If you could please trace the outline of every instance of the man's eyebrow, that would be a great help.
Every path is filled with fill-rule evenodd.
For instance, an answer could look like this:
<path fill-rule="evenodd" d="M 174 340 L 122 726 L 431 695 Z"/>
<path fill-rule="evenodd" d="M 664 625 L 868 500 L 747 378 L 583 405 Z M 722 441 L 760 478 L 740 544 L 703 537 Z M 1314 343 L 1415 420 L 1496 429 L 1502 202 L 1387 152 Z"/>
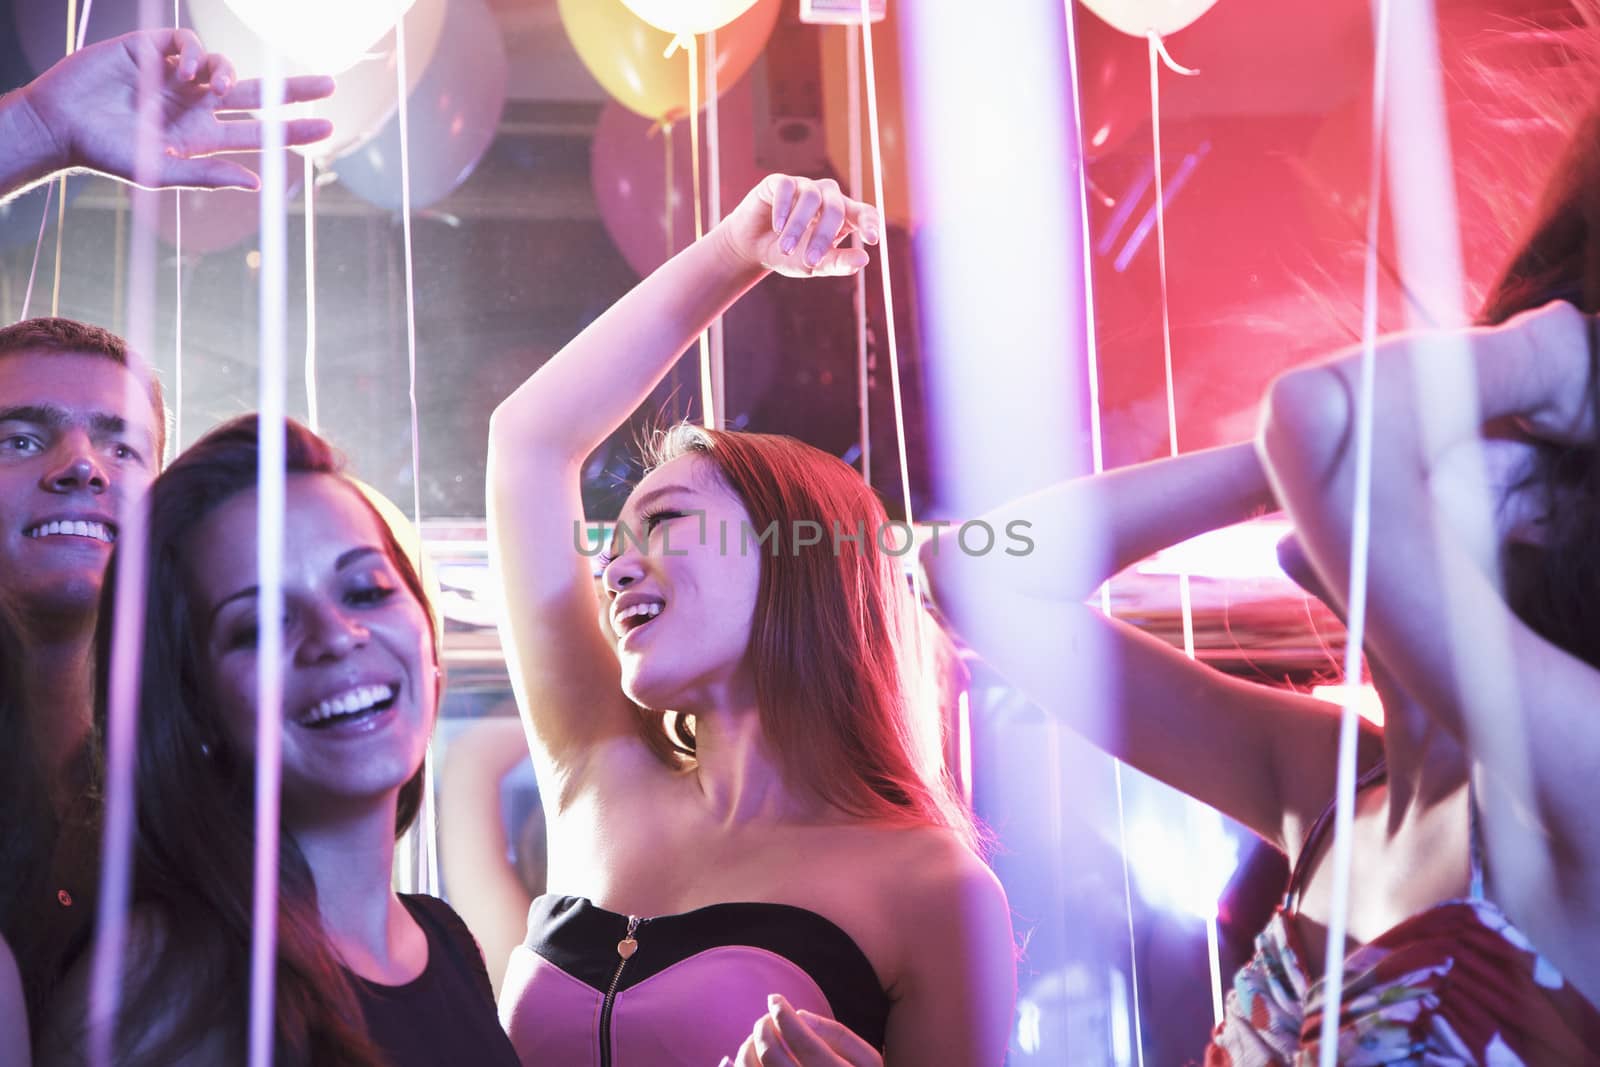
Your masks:
<path fill-rule="evenodd" d="M 0 408 L 0 422 L 15 422 L 56 429 L 71 425 L 76 417 L 69 409 L 53 404 L 27 404 Z M 90 412 L 85 420 L 92 435 L 100 439 L 122 436 L 130 432 L 130 422 L 124 417 L 108 411 Z M 148 433 L 152 443 L 156 440 L 156 433 L 152 430 Z"/>
<path fill-rule="evenodd" d="M 89 416 L 88 423 L 93 434 L 102 437 L 119 436 L 127 433 L 129 429 L 129 422 L 121 416 L 103 412 L 94 412 Z"/>
<path fill-rule="evenodd" d="M 16 405 L 0 408 L 0 422 L 19 422 L 54 427 L 65 425 L 71 421 L 71 415 L 65 408 L 51 404 Z"/>

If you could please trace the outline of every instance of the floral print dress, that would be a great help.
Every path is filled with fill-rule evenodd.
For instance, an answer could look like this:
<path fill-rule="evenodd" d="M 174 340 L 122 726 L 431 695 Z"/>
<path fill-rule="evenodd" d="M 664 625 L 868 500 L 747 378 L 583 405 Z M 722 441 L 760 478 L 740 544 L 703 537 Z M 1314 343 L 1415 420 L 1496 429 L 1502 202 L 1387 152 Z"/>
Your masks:
<path fill-rule="evenodd" d="M 1528 1067 L 1600 1065 L 1600 1012 L 1558 973 L 1493 903 L 1483 898 L 1481 861 L 1474 817 L 1471 896 L 1437 904 L 1401 922 L 1347 957 L 1338 1031 L 1338 1063 L 1346 1067 Z M 1313 826 L 1282 903 L 1255 942 L 1255 956 L 1236 974 L 1223 1016 L 1206 1051 L 1205 1067 L 1315 1067 L 1319 1062 L 1324 1009 L 1322 980 L 1307 976 L 1294 917 L 1305 859 L 1316 851 L 1331 822 L 1331 805 Z M 1382 766 L 1364 776 L 1358 788 L 1382 780 Z"/>

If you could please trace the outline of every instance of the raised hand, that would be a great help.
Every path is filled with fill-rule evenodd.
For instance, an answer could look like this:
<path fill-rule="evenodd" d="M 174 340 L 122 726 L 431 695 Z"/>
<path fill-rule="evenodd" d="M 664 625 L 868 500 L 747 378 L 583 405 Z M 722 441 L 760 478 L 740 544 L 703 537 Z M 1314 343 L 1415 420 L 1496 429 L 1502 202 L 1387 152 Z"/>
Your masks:
<path fill-rule="evenodd" d="M 1600 366 L 1600 320 L 1561 300 L 1519 315 L 1497 329 L 1511 333 L 1523 343 L 1513 351 L 1526 365 L 1526 373 L 1539 384 L 1540 402 L 1536 406 L 1515 413 L 1518 426 L 1534 438 L 1559 444 L 1594 444 L 1597 432 L 1597 419 L 1590 378 Z M 1571 357 L 1576 353 L 1587 353 L 1587 359 Z"/>
<path fill-rule="evenodd" d="M 883 1067 L 883 1060 L 878 1051 L 847 1027 L 835 1020 L 806 1011 L 797 1011 L 780 995 L 773 994 L 769 999 L 770 1011 L 757 1022 L 750 1037 L 745 1040 L 734 1059 L 724 1057 L 720 1067 Z"/>
<path fill-rule="evenodd" d="M 837 246 L 858 230 L 867 244 L 877 244 L 881 223 L 875 207 L 847 198 L 834 180 L 771 175 L 758 184 L 718 228 L 726 249 L 737 261 L 793 277 L 849 276 L 861 269 L 868 261 L 865 251 Z"/>
<path fill-rule="evenodd" d="M 220 54 L 208 54 L 192 31 L 168 28 L 135 32 L 87 47 L 63 59 L 19 92 L 55 169 L 84 168 L 150 188 L 259 188 L 259 177 L 245 167 L 218 154 L 260 150 L 263 134 L 260 120 L 222 114 L 260 108 L 263 99 L 260 80 L 237 81 L 232 64 Z M 334 91 L 333 79 L 323 76 L 301 76 L 285 79 L 284 103 L 323 99 Z M 296 118 L 285 122 L 285 144 L 309 144 L 326 138 L 333 128 L 327 119 Z M 141 70 L 153 65 L 159 95 L 152 107 L 141 110 Z M 153 141 L 154 150 L 140 149 Z"/>

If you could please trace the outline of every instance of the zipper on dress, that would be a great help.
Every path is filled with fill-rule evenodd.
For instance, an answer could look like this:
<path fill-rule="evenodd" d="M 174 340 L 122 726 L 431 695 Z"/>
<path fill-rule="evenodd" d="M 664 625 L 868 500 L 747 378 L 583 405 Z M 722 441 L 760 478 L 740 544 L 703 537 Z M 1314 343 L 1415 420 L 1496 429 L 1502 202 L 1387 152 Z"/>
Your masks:
<path fill-rule="evenodd" d="M 599 1023 L 601 1056 L 601 1067 L 612 1067 L 611 1031 L 611 1020 L 616 993 L 624 968 L 637 949 L 636 934 L 643 919 L 629 914 L 625 936 L 616 946 L 619 959 L 608 990 L 603 1001 Z"/>

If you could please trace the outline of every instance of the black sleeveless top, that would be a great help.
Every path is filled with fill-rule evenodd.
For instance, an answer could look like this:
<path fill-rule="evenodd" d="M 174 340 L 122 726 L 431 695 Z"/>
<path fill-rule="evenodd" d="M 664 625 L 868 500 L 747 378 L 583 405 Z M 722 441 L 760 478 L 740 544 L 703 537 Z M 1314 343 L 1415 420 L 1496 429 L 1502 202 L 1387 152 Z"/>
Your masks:
<path fill-rule="evenodd" d="M 385 986 L 354 975 L 354 984 L 369 1034 L 394 1067 L 435 1067 L 446 1064 L 470 1064 L 476 1067 L 518 1067 L 518 1059 L 497 1017 L 492 987 L 478 945 L 459 916 L 443 901 L 427 895 L 401 894 L 401 900 L 427 936 L 428 962 L 421 976 L 401 986 Z"/>

